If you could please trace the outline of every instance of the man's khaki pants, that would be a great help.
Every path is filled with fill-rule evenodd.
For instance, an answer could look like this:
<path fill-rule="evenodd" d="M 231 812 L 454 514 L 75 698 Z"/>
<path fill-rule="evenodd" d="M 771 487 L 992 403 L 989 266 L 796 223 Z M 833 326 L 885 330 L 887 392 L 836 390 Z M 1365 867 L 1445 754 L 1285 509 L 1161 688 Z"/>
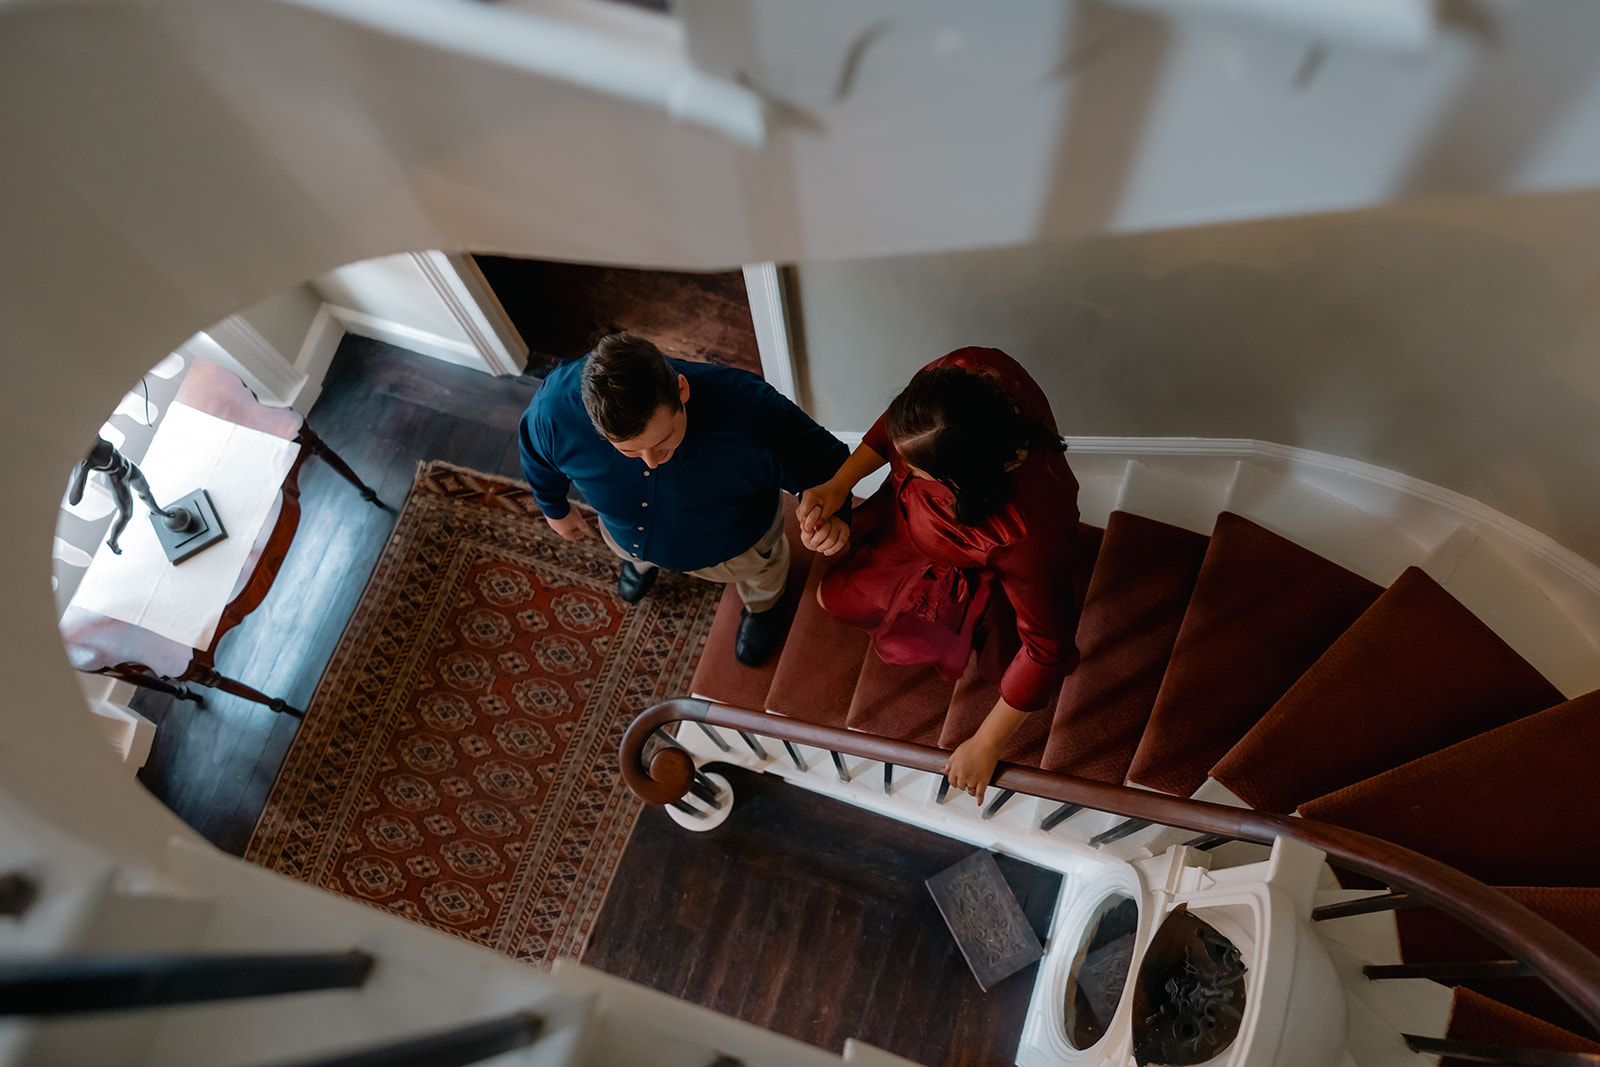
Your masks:
<path fill-rule="evenodd" d="M 760 613 L 775 607 L 786 591 L 790 559 L 790 547 L 785 532 L 781 504 L 772 524 L 757 544 L 742 554 L 722 564 L 687 572 L 695 577 L 722 584 L 734 584 L 738 594 L 751 614 Z M 618 556 L 630 562 L 642 573 L 656 566 L 626 552 L 617 544 L 602 520 L 598 524 L 605 543 Z"/>

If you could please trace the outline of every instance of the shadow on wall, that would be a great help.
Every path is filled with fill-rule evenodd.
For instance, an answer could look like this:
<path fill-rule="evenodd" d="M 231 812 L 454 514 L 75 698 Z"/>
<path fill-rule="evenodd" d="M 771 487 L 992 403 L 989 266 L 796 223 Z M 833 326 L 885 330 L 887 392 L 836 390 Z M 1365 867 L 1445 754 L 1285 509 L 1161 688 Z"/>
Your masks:
<path fill-rule="evenodd" d="M 961 344 L 993 344 L 1015 354 L 1040 380 L 1066 433 L 1080 435 L 1243 437 L 1283 443 L 1378 464 L 1472 496 L 1546 533 L 1593 560 L 1600 560 L 1600 446 L 1600 380 L 1591 357 L 1600 345 L 1600 303 L 1594 299 L 1594 262 L 1576 219 L 1592 216 L 1591 198 L 1580 195 L 1509 207 L 1492 221 L 1509 233 L 1529 223 L 1542 240 L 1392 214 L 1256 224 L 998 251 L 801 267 L 810 372 L 824 423 L 846 429 L 864 427 L 918 365 Z M 865 349 L 887 357 L 865 382 L 857 354 Z"/>
<path fill-rule="evenodd" d="M 1050 234 L 1084 234 L 1106 232 L 1115 220 L 1120 200 L 1138 163 L 1141 139 L 1149 112 L 1159 90 L 1169 47 L 1170 30 L 1165 19 L 1088 0 L 1077 7 L 1070 40 L 1054 74 L 1069 85 L 1068 105 L 1063 109 L 1049 198 L 1043 206 L 1036 232 Z"/>
<path fill-rule="evenodd" d="M 1543 142 L 1559 128 L 1569 109 L 1582 103 L 1587 88 L 1597 71 L 1594 43 L 1600 39 L 1600 4 L 1545 4 L 1536 19 L 1498 18 L 1491 6 L 1468 0 L 1451 0 L 1443 6 L 1444 18 L 1472 39 L 1480 55 L 1471 81 L 1460 91 L 1426 149 L 1418 154 L 1402 187 L 1410 195 L 1514 186 L 1520 168 L 1535 160 Z M 1540 57 L 1536 65 L 1524 60 L 1529 54 Z"/>
<path fill-rule="evenodd" d="M 1562 508 L 1561 493 L 1600 483 L 1600 453 L 1582 450 L 1600 413 L 1595 381 L 1582 381 L 1574 309 L 1538 259 L 1517 244 L 1461 229 L 1409 222 L 1340 227 L 1272 270 L 1224 262 L 1200 263 L 1143 277 L 1099 321 L 1088 368 L 1073 370 L 1079 388 L 1117 398 L 1121 409 L 1083 410 L 1069 399 L 1066 423 L 1081 433 L 1123 433 L 1108 421 L 1142 423 L 1152 434 L 1255 437 L 1379 463 L 1483 499 L 1542 528 Z M 1586 522 L 1591 553 L 1600 542 L 1600 509 Z"/>

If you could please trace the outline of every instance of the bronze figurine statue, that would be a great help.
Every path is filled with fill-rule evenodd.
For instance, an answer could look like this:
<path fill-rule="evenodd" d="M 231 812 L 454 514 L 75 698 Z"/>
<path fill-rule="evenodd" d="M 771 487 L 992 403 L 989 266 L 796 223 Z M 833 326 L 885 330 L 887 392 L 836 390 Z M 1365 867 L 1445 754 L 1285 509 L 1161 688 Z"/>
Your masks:
<path fill-rule="evenodd" d="M 144 476 L 137 465 L 125 457 L 107 440 L 99 436 L 88 455 L 74 467 L 68 496 L 69 504 L 76 505 L 81 502 L 88 477 L 91 472 L 103 474 L 111 490 L 116 512 L 106 544 L 114 554 L 121 554 L 119 539 L 131 518 L 132 508 L 132 492 L 136 493 L 153 514 L 162 517 L 168 528 L 177 531 L 186 530 L 195 523 L 194 516 L 185 508 L 162 509 L 157 503 Z"/>

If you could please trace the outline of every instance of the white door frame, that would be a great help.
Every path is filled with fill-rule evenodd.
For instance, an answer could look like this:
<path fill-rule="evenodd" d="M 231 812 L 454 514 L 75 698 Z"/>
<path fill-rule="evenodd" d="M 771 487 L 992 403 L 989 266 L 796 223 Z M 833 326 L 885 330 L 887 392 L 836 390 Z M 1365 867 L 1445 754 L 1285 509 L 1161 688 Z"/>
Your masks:
<path fill-rule="evenodd" d="M 789 295 L 777 263 L 765 262 L 742 267 L 764 377 L 768 383 L 789 399 L 801 404 L 798 394 L 793 341 L 790 325 Z"/>

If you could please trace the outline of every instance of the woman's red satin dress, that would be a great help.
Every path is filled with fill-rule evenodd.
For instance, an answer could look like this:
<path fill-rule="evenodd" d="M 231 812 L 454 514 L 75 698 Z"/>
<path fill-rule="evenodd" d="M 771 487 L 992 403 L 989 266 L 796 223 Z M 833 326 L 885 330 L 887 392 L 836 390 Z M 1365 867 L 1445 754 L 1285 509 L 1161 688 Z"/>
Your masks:
<path fill-rule="evenodd" d="M 997 512 L 972 528 L 955 522 L 951 491 L 941 483 L 912 475 L 906 459 L 889 443 L 881 416 L 862 442 L 890 462 L 884 486 L 853 514 L 851 551 L 825 575 L 820 591 L 829 613 L 845 623 L 870 631 L 877 654 L 889 664 L 934 664 L 948 680 L 958 677 L 966 668 L 976 642 L 988 639 L 987 653 L 1003 649 L 996 661 L 1002 699 L 1021 711 L 1041 709 L 1063 676 L 1076 666 L 1077 651 L 1073 643 L 1078 614 L 1073 582 L 1078 513 L 1076 480 L 1062 454 L 1033 450 L 1013 473 L 1013 494 Z M 1020 365 L 996 348 L 962 348 L 928 365 L 952 366 L 998 380 L 1026 416 L 1056 431 L 1055 419 L 1040 388 Z"/>

